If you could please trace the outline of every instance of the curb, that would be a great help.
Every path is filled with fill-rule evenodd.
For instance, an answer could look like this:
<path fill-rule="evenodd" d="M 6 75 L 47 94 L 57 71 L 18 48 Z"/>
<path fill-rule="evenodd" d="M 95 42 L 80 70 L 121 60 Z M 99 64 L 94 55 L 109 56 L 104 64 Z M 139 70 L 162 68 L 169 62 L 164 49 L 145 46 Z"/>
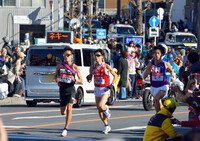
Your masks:
<path fill-rule="evenodd" d="M 0 105 L 6 105 L 19 104 L 26 104 L 26 100 L 25 102 L 24 97 L 8 97 L 2 100 L 0 100 Z"/>

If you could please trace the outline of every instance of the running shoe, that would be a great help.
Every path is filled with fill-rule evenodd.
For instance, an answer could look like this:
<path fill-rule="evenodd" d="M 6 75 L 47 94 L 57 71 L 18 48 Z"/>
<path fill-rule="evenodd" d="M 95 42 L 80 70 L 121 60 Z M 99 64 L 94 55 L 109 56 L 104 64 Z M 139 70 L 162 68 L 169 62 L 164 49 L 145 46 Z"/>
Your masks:
<path fill-rule="evenodd" d="M 104 113 L 107 119 L 109 119 L 111 116 L 111 114 L 108 106 L 106 104 L 106 111 L 105 109 Z"/>
<path fill-rule="evenodd" d="M 60 135 L 60 136 L 65 137 L 67 136 L 67 130 L 65 128 Z"/>
<path fill-rule="evenodd" d="M 108 126 L 105 126 L 104 130 L 102 131 L 104 134 L 108 134 L 109 131 L 110 133 L 111 129 L 110 125 L 106 125 Z"/>

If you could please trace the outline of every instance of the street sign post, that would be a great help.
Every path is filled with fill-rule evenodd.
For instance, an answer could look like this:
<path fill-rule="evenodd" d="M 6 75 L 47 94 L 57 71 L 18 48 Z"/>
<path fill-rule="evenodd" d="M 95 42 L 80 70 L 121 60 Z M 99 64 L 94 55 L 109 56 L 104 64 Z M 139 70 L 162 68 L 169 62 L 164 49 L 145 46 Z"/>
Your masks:
<path fill-rule="evenodd" d="M 161 28 L 161 20 L 163 20 L 164 9 L 163 8 L 159 8 L 157 11 L 158 15 L 159 23 L 160 30 Z"/>
<path fill-rule="evenodd" d="M 106 29 L 97 29 L 97 39 L 106 39 Z"/>
<path fill-rule="evenodd" d="M 159 37 L 159 27 L 150 27 L 149 30 L 149 37 L 154 37 L 154 40 L 156 44 L 156 37 Z"/>
<path fill-rule="evenodd" d="M 149 21 L 149 23 L 151 26 L 152 27 L 157 27 L 159 23 L 159 21 L 157 17 L 153 16 L 152 16 Z"/>

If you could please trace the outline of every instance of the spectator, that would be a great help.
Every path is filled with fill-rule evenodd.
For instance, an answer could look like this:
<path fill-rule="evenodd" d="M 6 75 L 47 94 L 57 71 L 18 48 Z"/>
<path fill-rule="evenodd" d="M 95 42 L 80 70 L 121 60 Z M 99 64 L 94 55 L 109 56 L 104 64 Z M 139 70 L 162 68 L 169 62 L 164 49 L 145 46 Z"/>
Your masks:
<path fill-rule="evenodd" d="M 1 82 L 6 83 L 7 83 L 7 78 L 8 80 L 7 76 L 8 72 L 12 65 L 11 61 L 12 63 L 12 58 L 11 57 L 7 55 L 7 49 L 6 48 L 2 48 L 1 53 L 0 59 L 1 61 L 1 66 L 3 70 L 3 72 L 1 78 Z"/>
<path fill-rule="evenodd" d="M 156 42 L 153 40 L 152 39 L 150 48 L 152 49 L 156 46 Z"/>
<path fill-rule="evenodd" d="M 76 37 L 73 42 L 74 43 L 82 44 L 82 42 L 81 38 L 79 34 L 76 34 Z"/>
<path fill-rule="evenodd" d="M 17 58 L 17 57 L 21 51 L 21 48 L 19 44 L 17 43 L 14 45 L 17 46 L 13 49 L 15 49 L 13 56 L 13 60 L 14 62 Z"/>
<path fill-rule="evenodd" d="M 146 42 L 146 46 L 143 46 L 142 51 L 142 57 L 144 57 L 145 58 L 147 54 L 150 49 L 150 44 L 151 46 L 150 42 Z"/>
<path fill-rule="evenodd" d="M 4 41 L 4 44 L 2 48 L 6 48 L 7 51 L 9 56 L 13 57 L 12 47 L 9 45 L 9 38 L 6 36 L 1 39 Z"/>
<path fill-rule="evenodd" d="M 168 98 L 163 102 L 163 106 L 164 106 L 157 114 L 152 117 L 151 117 L 149 121 L 146 129 L 145 132 L 143 141 L 152 141 L 154 140 L 163 141 L 167 139 L 169 136 L 171 139 L 180 138 L 183 136 L 181 134 L 177 133 L 172 124 L 171 119 L 176 108 L 176 104 L 177 105 L 174 99 L 172 98 Z"/>
<path fill-rule="evenodd" d="M 20 78 L 20 76 L 21 72 L 20 74 L 21 61 L 24 59 L 25 55 L 23 52 L 20 52 L 17 57 L 15 61 L 13 62 L 13 66 L 11 68 L 12 73 L 13 71 L 13 75 L 14 73 L 16 77 L 14 81 L 14 92 L 13 96 L 18 97 L 20 97 L 20 93 L 21 85 L 20 83 L 22 82 Z"/>
<path fill-rule="evenodd" d="M 117 68 L 118 70 L 117 74 L 120 75 L 119 88 L 120 86 L 119 98 L 121 99 L 125 99 L 127 98 L 126 89 L 128 77 L 127 78 L 128 74 L 128 63 L 127 59 L 128 55 L 128 51 L 123 51 L 122 54 L 122 56 L 119 61 L 119 67 Z"/>
<path fill-rule="evenodd" d="M 132 51 L 130 59 L 128 59 L 128 69 L 129 77 L 131 80 L 131 91 L 128 92 L 128 96 L 132 98 L 133 98 L 133 94 L 135 93 L 135 87 L 136 73 L 136 68 L 139 67 L 140 63 L 138 61 L 137 57 L 136 52 Z M 139 98 L 136 92 L 135 98 L 137 99 Z"/>
<path fill-rule="evenodd" d="M 0 118 L 0 141 L 8 141 L 6 130 L 5 131 L 4 126 L 2 120 Z"/>
<path fill-rule="evenodd" d="M 118 68 L 119 66 L 119 60 L 121 57 L 121 50 L 119 49 L 117 49 L 113 55 L 113 58 L 114 68 Z"/>
<path fill-rule="evenodd" d="M 129 55 L 130 55 L 132 51 L 138 51 L 135 49 L 134 42 L 135 41 L 130 41 L 128 45 L 127 52 L 128 50 Z"/>

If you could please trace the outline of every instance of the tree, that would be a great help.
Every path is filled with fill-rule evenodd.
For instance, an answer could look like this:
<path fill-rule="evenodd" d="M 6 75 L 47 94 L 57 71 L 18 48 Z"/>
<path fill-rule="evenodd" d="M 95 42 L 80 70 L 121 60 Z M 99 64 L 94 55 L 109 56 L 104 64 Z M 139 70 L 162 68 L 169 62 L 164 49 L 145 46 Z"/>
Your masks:
<path fill-rule="evenodd" d="M 145 5 L 143 9 L 142 4 L 142 0 L 130 0 L 130 1 L 134 6 L 134 7 L 136 14 L 136 29 L 137 35 L 141 36 L 142 34 L 143 36 L 143 29 L 142 31 L 143 25 L 143 15 L 146 10 L 150 9 L 151 3 L 152 3 L 151 0 L 148 0 Z"/>
<path fill-rule="evenodd" d="M 99 10 L 99 0 L 94 0 L 95 7 L 94 14 L 97 15 Z"/>
<path fill-rule="evenodd" d="M 172 30 L 171 27 L 172 27 L 171 14 L 174 3 L 175 0 L 167 0 L 166 5 L 167 3 L 167 13 L 168 17 L 169 27 L 168 26 L 170 32 Z"/>

